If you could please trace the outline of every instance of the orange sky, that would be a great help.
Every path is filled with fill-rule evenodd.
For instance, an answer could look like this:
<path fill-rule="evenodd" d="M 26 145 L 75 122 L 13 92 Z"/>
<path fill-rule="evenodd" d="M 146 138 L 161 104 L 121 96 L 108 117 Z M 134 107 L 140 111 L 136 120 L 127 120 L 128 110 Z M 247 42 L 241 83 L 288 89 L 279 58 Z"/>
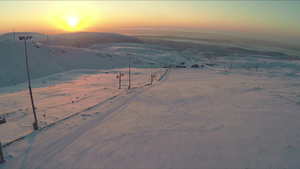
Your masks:
<path fill-rule="evenodd" d="M 0 4 L 0 34 L 15 31 L 20 32 L 29 31 L 50 34 L 66 32 L 87 31 L 107 31 L 111 28 L 115 29 L 125 27 L 161 26 L 176 27 L 189 27 L 208 30 L 218 30 L 223 31 L 256 33 L 280 36 L 283 36 L 287 38 L 300 37 L 300 24 L 299 20 L 300 16 L 300 1 L 1 1 Z M 76 18 L 77 25 L 73 26 L 68 25 L 68 21 L 70 17 Z"/>

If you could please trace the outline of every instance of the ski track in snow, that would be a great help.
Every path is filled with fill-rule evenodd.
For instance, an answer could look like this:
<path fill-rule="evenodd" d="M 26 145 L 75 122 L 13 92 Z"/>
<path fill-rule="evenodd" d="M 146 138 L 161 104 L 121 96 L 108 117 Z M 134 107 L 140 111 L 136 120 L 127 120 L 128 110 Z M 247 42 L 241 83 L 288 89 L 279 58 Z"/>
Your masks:
<path fill-rule="evenodd" d="M 36 159 L 42 156 L 44 157 L 45 161 L 41 160 L 41 161 L 36 162 L 34 168 L 43 168 L 44 164 L 46 164 L 48 159 L 56 155 L 61 153 L 61 151 L 64 151 L 64 148 L 69 145 L 74 141 L 78 139 L 81 135 L 90 130 L 96 126 L 97 126 L 103 122 L 110 116 L 113 116 L 117 114 L 128 106 L 132 100 L 133 100 L 139 95 L 145 91 L 151 89 L 149 88 L 155 87 L 165 82 L 168 77 L 170 71 L 167 71 L 166 75 L 164 75 L 165 77 L 158 83 L 151 85 L 153 86 L 146 87 L 136 91 L 132 91 L 133 94 L 128 97 L 130 98 L 125 99 L 120 103 L 119 104 L 97 118 L 94 119 L 87 124 L 70 133 L 66 134 L 66 132 L 63 137 L 59 138 L 58 141 L 51 143 L 53 144 L 47 145 L 47 149 L 42 149 L 44 150 L 39 153 L 35 154 L 32 158 Z M 28 137 L 29 139 L 36 136 L 38 132 L 34 132 L 29 135 L 25 137 L 21 138 L 23 139 Z M 55 123 L 57 123 L 63 121 L 79 114 L 80 113 L 77 113 L 65 119 L 63 119 Z M 95 105 L 85 110 L 91 110 L 102 104 L 102 103 Z M 51 129 L 51 127 L 47 127 L 42 129 L 40 130 L 47 130 Z M 26 156 L 30 152 L 25 152 Z M 25 167 L 22 164 L 21 168 Z M 33 141 L 28 141 L 31 142 Z"/>
<path fill-rule="evenodd" d="M 246 75 L 231 75 L 227 76 L 215 74 L 211 77 L 193 70 L 173 70 L 167 72 L 162 79 L 151 86 L 147 85 L 140 89 L 136 88 L 121 94 L 114 98 L 108 99 L 116 104 L 103 113 L 95 114 L 106 105 L 100 103 L 90 106 L 80 113 L 85 116 L 74 115 L 40 131 L 35 131 L 12 145 L 5 147 L 5 150 L 16 149 L 19 154 L 13 155 L 4 166 L 17 166 L 21 168 L 100 168 L 185 168 L 192 168 L 196 167 L 207 168 L 253 168 L 272 168 L 276 167 L 289 168 L 297 165 L 297 161 L 292 161 L 296 158 L 288 156 L 299 154 L 297 138 L 291 137 L 297 126 L 293 127 L 295 120 L 291 121 L 290 127 L 281 129 L 281 125 L 290 125 L 281 122 L 289 119 L 284 116 L 293 116 L 293 112 L 286 112 L 285 115 L 276 110 L 271 117 L 267 107 L 247 109 L 247 107 L 260 105 L 252 98 L 260 95 L 259 101 L 274 97 L 276 102 L 269 101 L 264 104 L 276 104 L 281 98 L 275 95 L 272 88 L 265 88 L 261 86 L 273 83 L 273 80 L 259 83 L 245 83 L 244 77 L 250 77 Z M 76 120 L 80 120 L 81 124 L 77 126 L 66 127 L 65 124 L 76 123 Z M 267 92 L 268 96 L 260 96 L 261 91 L 271 90 Z M 289 110 L 293 110 L 298 104 L 292 103 Z M 24 151 L 18 150 L 22 145 L 26 147 Z M 184 87 L 192 81 L 194 82 L 188 88 Z M 222 98 L 224 93 L 232 93 L 226 95 L 227 99 Z M 209 81 L 201 80 L 202 76 L 205 80 L 210 77 Z M 246 97 L 239 102 L 240 96 Z M 197 75 L 198 82 L 192 75 Z M 178 77 L 182 80 L 177 85 Z M 222 82 L 218 81 L 221 76 L 223 77 Z M 251 80 L 261 77 L 251 77 Z M 235 99 L 235 102 L 230 102 L 230 99 Z M 278 129 L 278 133 L 271 131 Z M 236 85 L 241 88 L 235 89 Z M 208 73 L 214 71 L 204 71 Z M 237 79 L 235 83 L 231 81 Z M 148 108 L 153 106 L 153 110 Z M 41 138 L 47 134 L 46 138 Z M 193 74 L 186 77 L 189 73 Z"/>
<path fill-rule="evenodd" d="M 165 82 L 169 73 L 170 70 L 167 70 L 159 80 L 158 79 L 159 83 L 158 84 L 154 84 L 149 87 L 148 87 L 141 89 L 133 89 L 128 92 L 129 91 L 124 91 L 102 102 L 96 104 L 71 115 L 63 118 L 52 123 L 48 124 L 45 126 L 40 128 L 39 130 L 43 130 L 47 129 L 52 126 L 78 115 L 79 114 L 93 109 L 98 107 L 98 106 L 102 105 L 107 102 L 127 92 L 128 93 L 134 93 L 134 95 L 131 95 L 131 97 L 125 100 L 124 101 L 124 102 L 117 106 L 112 109 L 103 115 L 104 117 L 102 118 L 104 118 L 110 114 L 124 106 L 126 106 L 124 108 L 139 94 L 151 87 L 154 87 L 160 84 Z M 11 144 L 21 140 L 29 136 L 35 132 L 33 130 L 33 132 L 6 143 L 3 145 L 1 146 L 5 147 Z M 61 106 L 67 105 L 71 104 L 68 102 L 67 103 L 57 104 L 54 106 L 47 107 L 47 111 L 51 109 L 56 109 Z M 81 98 L 73 102 L 75 103 L 92 97 L 94 96 L 86 96 Z M 17 118 L 21 118 L 21 116 L 16 116 L 18 117 L 11 118 L 11 120 L 15 120 Z M 145 85 L 148 86 L 149 86 L 149 84 Z M 48 98 L 43 98 L 46 99 Z M 39 99 L 42 100 L 44 99 Z M 27 115 L 29 114 L 28 112 Z"/>

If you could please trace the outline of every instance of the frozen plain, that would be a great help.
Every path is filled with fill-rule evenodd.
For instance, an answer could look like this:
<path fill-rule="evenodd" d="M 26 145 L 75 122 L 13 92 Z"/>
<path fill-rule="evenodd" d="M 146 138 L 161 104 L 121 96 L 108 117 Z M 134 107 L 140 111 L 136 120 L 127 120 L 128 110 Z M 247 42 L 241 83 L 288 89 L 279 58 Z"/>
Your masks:
<path fill-rule="evenodd" d="M 299 61 L 275 60 L 268 58 L 250 56 L 241 58 L 242 57 L 220 58 L 213 60 L 204 58 L 198 62 L 206 67 L 195 69 L 177 69 L 168 71 L 160 82 L 156 80 L 152 86 L 146 85 L 150 80 L 141 75 L 149 75 L 150 69 L 133 69 L 136 78 L 133 85 L 133 89 L 128 90 L 124 84 L 122 91 L 117 89 L 115 73 L 128 69 L 113 69 L 109 71 L 89 70 L 79 70 L 56 75 L 63 79 L 75 74 L 77 78 L 51 86 L 36 88 L 37 106 L 40 112 L 43 106 L 47 109 L 47 119 L 43 119 L 42 112 L 40 114 L 40 126 L 47 126 L 46 122 L 58 122 L 53 125 L 42 130 L 33 132 L 30 125 L 30 111 L 22 116 L 14 116 L 12 112 L 8 116 L 21 118 L 28 123 L 21 127 L 21 133 L 1 136 L 9 142 L 10 137 L 26 135 L 23 139 L 4 147 L 4 156 L 8 161 L 4 164 L 0 168 L 296 168 L 300 166 L 299 160 L 300 154 L 300 127 L 299 123 L 300 115 L 299 110 L 300 100 Z M 27 98 L 26 91 L 1 94 L 1 98 L 16 97 L 23 95 Z M 51 106 L 68 113 L 63 114 L 56 110 L 51 113 Z M 259 59 L 261 68 L 256 72 L 255 65 Z M 15 103 L 15 114 L 26 112 L 17 108 Z M 218 65 L 211 67 L 204 64 L 212 62 Z M 98 84 L 100 79 L 105 79 L 107 84 Z M 228 69 L 231 60 L 235 63 L 232 69 Z M 51 83 L 55 78 L 48 77 L 47 83 Z M 185 55 L 193 55 L 193 52 L 186 51 Z M 47 102 L 43 100 L 43 95 L 48 97 Z M 103 93 L 107 93 L 105 97 L 99 96 Z M 41 83 L 39 78 L 35 83 Z M 63 103 L 57 107 L 57 102 Z M 155 70 L 159 74 L 161 69 Z M 70 118 L 63 119 L 70 114 Z M 12 101 L 8 99 L 5 103 Z"/>

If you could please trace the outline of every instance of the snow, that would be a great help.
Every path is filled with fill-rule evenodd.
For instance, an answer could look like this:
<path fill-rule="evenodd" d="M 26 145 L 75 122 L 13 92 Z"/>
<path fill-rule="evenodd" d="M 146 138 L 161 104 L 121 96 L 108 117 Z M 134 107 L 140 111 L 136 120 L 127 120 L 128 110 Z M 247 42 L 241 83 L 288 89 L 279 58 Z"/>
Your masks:
<path fill-rule="evenodd" d="M 143 50 L 149 46 L 138 44 L 127 43 L 105 44 L 101 44 L 101 49 L 96 45 L 98 47 L 93 48 L 94 44 L 90 47 L 93 49 L 85 48 L 61 47 L 57 46 L 39 45 L 35 43 L 27 42 L 27 48 L 28 54 L 30 75 L 32 79 L 34 79 L 62 72 L 79 69 L 104 69 L 123 68 L 128 67 L 128 59 L 129 55 L 127 55 L 131 50 L 135 52 L 133 56 L 131 54 L 132 66 L 136 67 L 151 68 L 155 62 L 155 67 L 161 67 L 166 64 L 174 62 L 175 58 L 170 58 L 171 52 L 166 51 L 163 53 L 168 58 L 163 60 L 162 52 L 163 49 L 160 49 L 156 46 L 151 45 L 148 50 Z M 24 47 L 24 43 L 18 42 L 19 43 L 9 42 L 0 42 L 0 79 L 1 77 L 0 86 L 1 87 L 16 85 L 27 80 Z M 159 62 L 156 61 L 158 57 L 162 58 Z"/>
<path fill-rule="evenodd" d="M 245 53 L 224 49 L 223 53 L 212 50 L 191 49 L 188 45 L 176 50 L 171 41 L 169 46 L 133 43 L 118 43 L 100 44 L 96 44 L 86 48 L 59 47 L 42 44 L 37 48 L 29 45 L 32 65 L 42 64 L 41 69 L 33 65 L 31 71 L 34 77 L 32 81 L 33 93 L 40 130 L 33 131 L 32 124 L 34 120 L 31 108 L 26 78 L 14 85 L 6 81 L 0 91 L 1 116 L 5 116 L 8 122 L 0 126 L 0 138 L 3 146 L 4 156 L 7 161 L 0 168 L 295 168 L 299 167 L 300 147 L 300 111 L 300 61 L 289 59 L 277 54 L 253 52 Z M 1 42 L 0 48 L 19 65 L 25 64 L 18 60 L 13 51 L 23 54 L 21 48 L 23 43 Z M 131 66 L 132 88 L 128 89 L 128 56 L 131 56 Z M 186 65 L 185 69 L 171 69 L 161 68 L 170 65 Z M 121 72 L 125 74 L 122 78 L 122 88 L 118 90 L 118 80 L 116 76 Z M 7 74 L 13 76 L 12 70 L 2 68 L 4 81 Z M 153 85 L 149 85 L 151 73 L 157 73 Z M 200 68 L 189 68 L 194 64 L 198 64 Z M 49 51 L 65 51 L 65 53 L 55 52 L 50 54 Z M 22 70 L 17 67 L 13 70 Z M 36 61 L 40 57 L 44 58 Z"/>
<path fill-rule="evenodd" d="M 128 69 L 115 69 L 113 70 L 104 71 L 98 70 L 76 70 L 33 80 L 32 82 L 37 88 L 33 89 L 35 105 L 40 127 L 44 127 L 65 118 L 99 104 L 104 103 L 107 99 L 112 98 L 125 92 L 128 87 Z M 23 136 L 32 132 L 32 125 L 30 122 L 33 118 L 31 105 L 27 103 L 29 98 L 28 91 L 25 87 L 26 83 L 19 86 L 24 87 L 24 90 L 11 93 L 2 94 L 3 101 L 1 104 L 2 110 L 5 114 L 6 119 L 10 121 L 5 127 L 0 134 L 2 142 L 4 144 Z M 131 69 L 133 87 L 139 87 L 149 83 L 149 78 L 151 73 L 151 69 Z M 119 86 L 117 76 L 119 72 L 126 72 L 126 76 L 123 76 L 122 84 L 122 88 L 118 89 Z M 19 128 L 20 125 L 23 128 Z M 157 72 L 158 70 L 153 71 Z"/>

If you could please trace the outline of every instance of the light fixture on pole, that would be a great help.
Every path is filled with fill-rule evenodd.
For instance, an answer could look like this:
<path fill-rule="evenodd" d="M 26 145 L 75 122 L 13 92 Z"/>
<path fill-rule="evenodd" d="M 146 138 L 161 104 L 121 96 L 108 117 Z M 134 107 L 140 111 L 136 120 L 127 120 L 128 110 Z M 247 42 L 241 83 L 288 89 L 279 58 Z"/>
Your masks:
<path fill-rule="evenodd" d="M 26 40 L 28 40 L 32 38 L 34 36 L 20 36 L 19 38 L 20 40 L 24 40 L 25 48 L 26 65 L 27 69 L 27 74 L 29 86 L 29 90 L 32 106 L 35 122 L 34 121 L 33 126 L 34 130 L 38 130 L 39 129 L 38 126 L 36 114 L 35 109 L 32 93 L 30 79 L 29 71 L 28 60 L 27 53 Z"/>

